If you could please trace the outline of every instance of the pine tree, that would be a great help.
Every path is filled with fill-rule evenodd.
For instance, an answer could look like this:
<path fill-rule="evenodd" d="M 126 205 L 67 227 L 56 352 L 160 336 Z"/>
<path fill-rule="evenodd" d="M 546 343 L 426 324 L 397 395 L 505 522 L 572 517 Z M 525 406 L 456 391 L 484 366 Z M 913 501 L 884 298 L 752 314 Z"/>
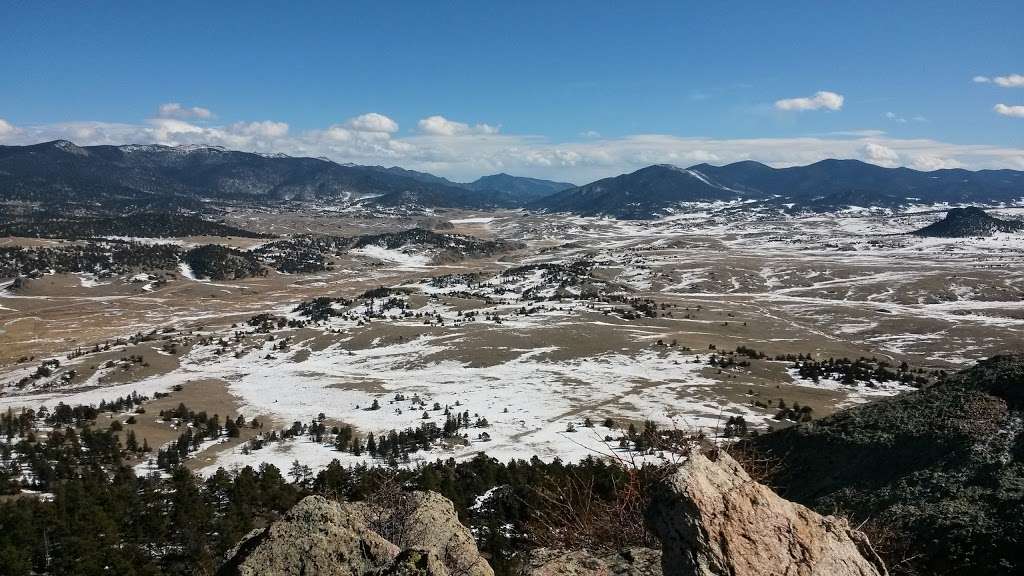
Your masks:
<path fill-rule="evenodd" d="M 351 426 L 347 426 L 340 429 L 335 439 L 335 448 L 339 451 L 347 451 L 352 440 L 353 433 Z"/>

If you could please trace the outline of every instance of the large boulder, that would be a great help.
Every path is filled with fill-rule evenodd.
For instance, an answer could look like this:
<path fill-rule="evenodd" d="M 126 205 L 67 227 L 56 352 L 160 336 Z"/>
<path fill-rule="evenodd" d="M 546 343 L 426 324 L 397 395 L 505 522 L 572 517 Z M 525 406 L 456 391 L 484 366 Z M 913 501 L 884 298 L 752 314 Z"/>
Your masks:
<path fill-rule="evenodd" d="M 609 554 L 597 555 L 585 550 L 561 550 L 541 548 L 531 551 L 520 570 L 520 576 L 662 576 L 662 556 L 660 551 L 646 548 L 633 547 Z"/>
<path fill-rule="evenodd" d="M 396 494 L 382 501 L 373 502 L 344 503 L 345 507 L 361 516 L 365 523 L 402 548 L 414 547 L 432 551 L 441 560 L 451 573 L 460 576 L 494 576 L 493 569 L 479 553 L 474 536 L 459 520 L 452 502 L 439 494 L 427 491 Z"/>
<path fill-rule="evenodd" d="M 885 567 L 863 534 L 851 528 L 845 520 L 830 516 L 822 516 L 806 507 L 783 499 L 767 487 L 754 481 L 735 460 L 722 451 L 709 456 L 696 452 L 656 490 L 647 514 L 650 527 L 662 542 L 664 575 L 669 576 L 877 576 L 888 574 Z"/>
<path fill-rule="evenodd" d="M 438 494 L 430 492 L 405 493 L 396 491 L 383 500 L 372 502 L 333 502 L 319 496 L 309 496 L 298 503 L 280 520 L 263 529 L 254 531 L 228 553 L 226 562 L 218 573 L 223 576 L 365 576 L 493 576 L 493 570 L 480 554 L 470 531 L 460 523 L 452 503 Z"/>
<path fill-rule="evenodd" d="M 362 517 L 346 507 L 319 496 L 310 496 L 299 502 L 281 519 L 265 529 L 252 532 L 228 554 L 228 560 L 218 573 L 227 576 L 300 575 L 309 576 L 356 576 L 388 568 L 401 550 L 368 528 Z"/>

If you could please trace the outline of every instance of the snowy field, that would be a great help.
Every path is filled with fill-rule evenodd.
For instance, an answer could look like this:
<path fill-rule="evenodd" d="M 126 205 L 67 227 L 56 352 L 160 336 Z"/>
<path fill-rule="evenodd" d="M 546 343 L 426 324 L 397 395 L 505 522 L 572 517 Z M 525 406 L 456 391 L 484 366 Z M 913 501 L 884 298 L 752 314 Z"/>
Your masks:
<path fill-rule="evenodd" d="M 908 390 L 888 384 L 849 386 L 831 380 L 801 381 L 787 363 L 760 359 L 751 366 L 718 370 L 708 364 L 709 355 L 743 345 L 772 354 L 812 354 L 815 358 L 868 356 L 928 369 L 954 369 L 998 352 L 1019 351 L 1024 343 L 1024 236 L 1003 234 L 988 238 L 934 239 L 904 234 L 941 218 L 941 207 L 920 207 L 899 215 L 857 209 L 829 215 L 786 216 L 736 212 L 744 207 L 721 203 L 690 207 L 653 222 L 500 213 L 454 217 L 450 221 L 471 233 L 526 242 L 528 248 L 503 257 L 433 265 L 432 254 L 415 246 L 392 249 L 369 246 L 336 258 L 330 271 L 311 275 L 280 275 L 230 282 L 201 282 L 185 267 L 170 281 L 155 285 L 146 274 L 101 279 L 87 274 L 45 278 L 35 290 L 0 293 L 0 339 L 13 354 L 34 359 L 10 358 L 0 373 L 0 408 L 96 403 L 135 391 L 150 396 L 206 380 L 222 383 L 236 413 L 284 427 L 324 415 L 330 423 L 352 425 L 362 434 L 444 423 L 443 407 L 489 425 L 464 429 L 468 443 L 411 455 L 412 459 L 463 458 L 482 452 L 498 457 L 579 459 L 588 455 L 622 455 L 602 420 L 641 424 L 649 419 L 666 428 L 718 430 L 730 416 L 742 416 L 753 427 L 772 426 L 775 410 L 758 404 L 765 399 L 799 400 L 819 414 Z M 348 464 L 367 460 L 303 439 L 270 444 L 257 451 L 213 443 L 201 471 L 270 461 L 285 469 L 295 459 L 316 468 L 336 458 Z M 179 352 L 162 351 L 157 340 L 131 349 L 146 356 L 145 365 L 108 367 L 92 357 L 66 358 L 75 348 L 157 329 L 183 343 Z M 295 305 L 319 296 L 351 298 L 381 285 L 396 288 L 387 310 L 379 300 L 333 305 L 336 315 L 309 324 Z M 260 312 L 304 325 L 259 332 L 244 322 Z M 56 375 L 20 386 L 46 357 L 62 360 Z M 1019 208 L 992 211 L 1002 217 L 1024 217 Z"/>

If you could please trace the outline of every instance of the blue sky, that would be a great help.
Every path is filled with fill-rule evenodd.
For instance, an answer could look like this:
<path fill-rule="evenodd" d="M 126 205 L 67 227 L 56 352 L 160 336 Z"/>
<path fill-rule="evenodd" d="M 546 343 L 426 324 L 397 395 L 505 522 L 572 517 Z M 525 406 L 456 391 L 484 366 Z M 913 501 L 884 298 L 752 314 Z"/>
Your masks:
<path fill-rule="evenodd" d="M 79 143 L 213 144 L 256 151 L 327 156 L 339 161 L 396 164 L 465 179 L 496 170 L 582 181 L 659 161 L 723 163 L 749 157 L 782 166 L 832 156 L 857 157 L 885 165 L 1024 168 L 1024 107 L 1024 49 L 1023 2 L 446 2 L 56 3 L 7 1 L 0 43 L 0 142 L 19 143 L 64 136 Z"/>

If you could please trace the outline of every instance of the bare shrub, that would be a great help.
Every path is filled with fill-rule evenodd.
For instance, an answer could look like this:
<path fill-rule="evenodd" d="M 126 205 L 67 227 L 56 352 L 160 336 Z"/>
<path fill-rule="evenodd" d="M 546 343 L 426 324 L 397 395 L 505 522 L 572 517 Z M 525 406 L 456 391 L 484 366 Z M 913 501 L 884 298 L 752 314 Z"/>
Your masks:
<path fill-rule="evenodd" d="M 402 548 L 407 548 L 413 545 L 411 538 L 412 527 L 409 521 L 416 511 L 417 504 L 413 496 L 404 490 L 397 471 L 388 471 L 381 473 L 374 490 L 366 495 L 363 508 L 366 521 L 371 529 L 389 541 Z"/>
<path fill-rule="evenodd" d="M 643 471 L 639 468 L 624 469 L 626 481 L 615 486 L 614 497 L 609 500 L 596 493 L 594 479 L 571 474 L 564 479 L 536 489 L 539 505 L 527 527 L 528 538 L 542 548 L 585 549 L 595 552 L 617 550 L 630 545 L 657 547 L 657 541 L 644 525 L 643 511 L 649 499 Z"/>
<path fill-rule="evenodd" d="M 891 576 L 924 576 L 931 572 L 920 566 L 920 561 L 924 559 L 924 555 L 913 548 L 912 544 L 908 538 L 906 532 L 895 526 L 892 521 L 870 518 L 854 526 L 866 535 L 876 553 L 883 560 Z M 838 510 L 834 515 L 850 517 Z"/>
<path fill-rule="evenodd" d="M 771 457 L 756 449 L 749 443 L 740 441 L 723 445 L 720 449 L 725 452 L 737 462 L 738 462 L 751 478 L 758 483 L 774 487 L 773 480 L 784 467 L 784 458 Z"/>

